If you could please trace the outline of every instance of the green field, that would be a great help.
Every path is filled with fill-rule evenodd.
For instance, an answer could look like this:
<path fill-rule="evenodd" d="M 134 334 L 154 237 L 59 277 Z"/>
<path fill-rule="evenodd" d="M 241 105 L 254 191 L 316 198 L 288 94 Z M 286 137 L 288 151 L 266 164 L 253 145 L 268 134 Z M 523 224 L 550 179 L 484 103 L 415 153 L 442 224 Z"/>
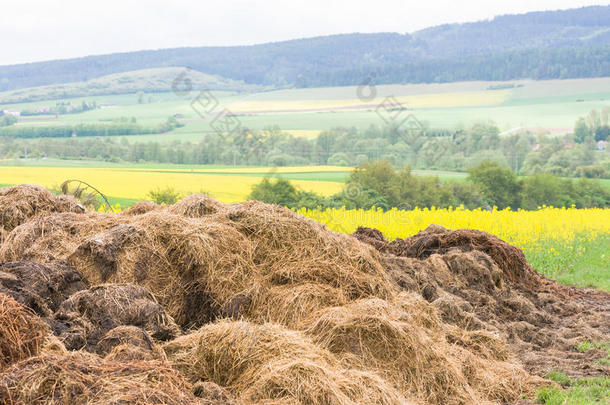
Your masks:
<path fill-rule="evenodd" d="M 521 87 L 502 90 L 487 90 L 491 86 L 498 85 L 498 82 L 473 82 L 409 85 L 380 85 L 376 87 L 376 98 L 369 100 L 359 100 L 357 86 L 345 87 L 279 90 L 260 92 L 243 92 L 215 91 L 211 93 L 219 104 L 211 113 L 198 115 L 192 106 L 200 92 L 194 90 L 187 94 L 177 95 L 169 91 L 146 94 L 144 104 L 139 104 L 136 94 L 93 96 L 2 105 L 2 109 L 33 110 L 44 106 L 53 107 L 58 101 L 79 104 L 84 100 L 113 106 L 80 113 L 52 116 L 22 117 L 19 126 L 46 126 L 73 125 L 81 123 L 100 123 L 121 117 L 135 117 L 140 125 L 155 125 L 165 121 L 170 116 L 177 115 L 184 126 L 163 134 L 124 136 L 131 142 L 146 142 L 199 141 L 214 130 L 210 125 L 216 114 L 224 109 L 259 108 L 274 108 L 236 116 L 242 125 L 255 130 L 277 125 L 286 132 L 308 130 L 328 130 L 339 126 L 365 128 L 371 125 L 384 126 L 384 121 L 376 111 L 377 106 L 391 96 L 404 101 L 407 111 L 434 128 L 451 128 L 467 126 L 478 120 L 494 120 L 502 131 L 520 127 L 545 130 L 553 134 L 563 134 L 571 131 L 577 118 L 585 115 L 590 111 L 610 104 L 610 78 L 539 81 L 516 81 L 511 83 Z M 317 106 L 318 110 L 311 111 L 310 106 Z M 7 95 L 0 92 L 0 101 Z M 348 109 L 342 108 L 342 104 L 351 105 Z M 416 107 L 409 104 L 412 99 Z"/>
<path fill-rule="evenodd" d="M 610 255 L 610 235 L 604 235 L 591 240 L 584 235 L 573 240 L 569 243 L 558 243 L 552 240 L 544 241 L 538 241 L 536 245 L 525 246 L 523 250 L 529 263 L 540 272 L 550 278 L 558 281 L 563 284 L 581 287 L 595 287 L 610 291 Z"/>

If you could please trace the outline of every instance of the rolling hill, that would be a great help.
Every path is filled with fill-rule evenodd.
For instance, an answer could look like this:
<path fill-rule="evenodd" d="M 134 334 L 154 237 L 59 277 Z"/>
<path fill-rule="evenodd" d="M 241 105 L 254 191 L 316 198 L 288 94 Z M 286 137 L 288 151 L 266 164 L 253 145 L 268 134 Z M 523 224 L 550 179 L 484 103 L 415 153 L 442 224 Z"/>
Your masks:
<path fill-rule="evenodd" d="M 261 85 L 246 84 L 242 82 L 224 78 L 217 75 L 211 75 L 181 67 L 168 67 L 164 68 L 153 68 L 113 74 L 85 81 L 49 85 L 8 91 L 0 93 L 0 103 L 7 104 L 29 102 L 44 100 L 51 100 L 98 95 L 109 95 L 135 93 L 141 91 L 149 93 L 166 92 L 170 91 L 177 81 L 182 77 L 189 80 L 188 87 L 197 90 L 215 90 L 236 92 L 251 91 L 259 91 L 263 89 Z M 181 81 L 178 85 L 178 90 L 182 89 L 187 85 Z"/>
<path fill-rule="evenodd" d="M 249 46 L 180 48 L 122 53 L 0 67 L 0 91 L 63 83 L 85 81 L 118 73 L 151 68 L 186 66 L 198 71 L 249 84 L 282 87 L 311 87 L 357 85 L 373 74 L 376 83 L 419 83 L 479 80 L 548 79 L 586 77 L 601 77 L 610 75 L 610 6 L 595 6 L 575 9 L 501 16 L 488 21 L 437 26 L 408 34 L 389 33 L 336 35 Z"/>

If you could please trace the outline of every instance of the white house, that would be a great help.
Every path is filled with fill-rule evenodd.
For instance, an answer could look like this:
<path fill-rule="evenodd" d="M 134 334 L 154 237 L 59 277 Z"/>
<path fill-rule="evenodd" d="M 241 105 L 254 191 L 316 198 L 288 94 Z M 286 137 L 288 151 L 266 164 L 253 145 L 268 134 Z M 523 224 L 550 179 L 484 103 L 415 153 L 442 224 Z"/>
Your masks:
<path fill-rule="evenodd" d="M 21 111 L 13 110 L 3 110 L 2 112 L 7 115 L 12 115 L 16 117 L 20 117 L 21 115 Z"/>

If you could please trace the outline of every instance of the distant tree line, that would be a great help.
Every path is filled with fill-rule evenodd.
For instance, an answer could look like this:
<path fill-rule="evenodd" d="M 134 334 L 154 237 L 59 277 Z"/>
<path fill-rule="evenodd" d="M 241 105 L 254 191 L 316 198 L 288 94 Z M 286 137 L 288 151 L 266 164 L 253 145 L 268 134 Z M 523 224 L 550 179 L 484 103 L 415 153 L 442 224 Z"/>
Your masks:
<path fill-rule="evenodd" d="M 80 103 L 73 104 L 70 102 L 57 102 L 55 106 L 46 108 L 41 108 L 34 110 L 25 110 L 21 111 L 21 116 L 55 115 L 72 114 L 84 112 L 96 109 L 97 105 L 96 101 L 88 102 L 84 100 Z"/>
<path fill-rule="evenodd" d="M 28 139 L 29 138 L 57 138 L 80 137 L 102 137 L 128 135 L 157 134 L 167 132 L 184 125 L 177 121 L 174 117 L 169 117 L 166 121 L 154 127 L 147 127 L 139 125 L 135 120 L 121 119 L 113 121 L 109 123 L 93 124 L 84 124 L 57 126 L 5 126 L 0 128 L 0 137 Z"/>
<path fill-rule="evenodd" d="M 491 207 L 534 210 L 542 206 L 589 208 L 594 207 L 610 207 L 610 188 L 601 184 L 598 180 L 581 179 L 577 180 L 560 178 L 549 174 L 538 174 L 519 179 L 512 170 L 487 160 L 471 169 L 466 181 L 440 181 L 438 177 L 413 175 L 409 166 L 396 171 L 388 161 L 366 162 L 354 170 L 347 179 L 344 192 L 329 197 L 325 197 L 297 189 L 288 180 L 280 178 L 267 178 L 254 186 L 248 198 L 295 208 L 331 208 L 368 209 L 374 206 L 385 210 L 392 208 L 408 209 L 430 207 L 444 208 L 462 206 L 471 209 L 477 208 L 490 209 Z"/>
<path fill-rule="evenodd" d="M 32 133 L 21 127 L 0 127 L 0 134 L 13 136 L 0 138 L 0 158 L 19 158 L 27 147 L 29 157 L 48 157 L 64 159 L 93 159 L 109 161 L 175 163 L 180 164 L 205 164 L 273 166 L 304 165 L 323 165 L 356 166 L 370 160 L 387 160 L 395 167 L 411 166 L 415 169 L 427 169 L 464 171 L 488 159 L 509 168 L 519 175 L 546 173 L 564 177 L 608 178 L 610 174 L 610 150 L 600 150 L 593 136 L 588 135 L 579 143 L 576 134 L 559 137 L 525 131 L 500 136 L 500 129 L 492 122 L 477 122 L 468 128 L 449 131 L 422 127 L 421 132 L 411 133 L 402 127 L 390 126 L 380 127 L 372 126 L 364 130 L 353 128 L 338 128 L 323 132 L 313 140 L 292 136 L 275 127 L 254 131 L 245 129 L 238 133 L 221 135 L 214 133 L 204 134 L 201 142 L 138 142 L 135 136 L 132 141 L 103 138 L 113 134 L 166 132 L 177 123 L 171 117 L 164 127 L 143 128 L 129 121 L 89 127 L 60 127 L 48 129 L 50 136 L 67 137 L 71 139 L 22 139 L 42 135 L 44 128 Z M 70 138 L 75 131 L 78 137 Z"/>

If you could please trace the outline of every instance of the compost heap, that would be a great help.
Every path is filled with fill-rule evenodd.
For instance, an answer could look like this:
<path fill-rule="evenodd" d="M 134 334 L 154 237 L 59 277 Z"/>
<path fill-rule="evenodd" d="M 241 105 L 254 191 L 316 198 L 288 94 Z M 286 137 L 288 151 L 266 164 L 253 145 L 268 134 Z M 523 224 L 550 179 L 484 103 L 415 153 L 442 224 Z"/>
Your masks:
<path fill-rule="evenodd" d="M 531 397 L 539 387 L 550 383 L 540 377 L 556 367 L 575 375 L 601 375 L 610 370 L 594 363 L 595 351 L 580 355 L 574 348 L 581 340 L 604 341 L 610 336 L 609 297 L 605 293 L 561 287 L 537 274 L 517 249 L 486 233 L 464 230 L 452 232 L 435 226 L 409 239 L 388 243 L 378 231 L 361 228 L 354 237 L 331 232 L 321 225 L 277 206 L 254 202 L 227 205 L 198 194 L 168 207 L 143 202 L 120 214 L 97 213 L 50 205 L 47 190 L 23 185 L 0 194 L 0 210 L 4 235 L 0 254 L 0 403 L 79 404 L 131 403 L 140 404 L 237 404 L 260 403 L 346 404 L 457 404 L 512 403 Z M 28 194 L 28 204 L 19 200 Z"/>

